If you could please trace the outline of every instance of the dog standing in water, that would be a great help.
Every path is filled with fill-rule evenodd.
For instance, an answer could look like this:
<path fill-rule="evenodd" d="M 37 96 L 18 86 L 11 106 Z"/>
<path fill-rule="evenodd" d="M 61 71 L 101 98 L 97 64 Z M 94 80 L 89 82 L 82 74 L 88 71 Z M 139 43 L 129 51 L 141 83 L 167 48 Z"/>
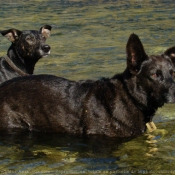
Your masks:
<path fill-rule="evenodd" d="M 0 106 L 0 130 L 23 129 L 31 131 L 68 133 L 70 134 L 87 136 L 94 135 L 103 135 L 111 137 L 128 137 L 141 135 L 145 132 L 147 123 L 151 121 L 158 107 L 162 107 L 166 103 L 175 103 L 175 84 L 173 80 L 174 76 L 175 68 L 173 64 L 174 60 L 175 47 L 170 48 L 163 55 L 149 56 L 145 53 L 142 43 L 136 34 L 132 34 L 129 38 L 126 48 L 127 54 L 127 66 L 123 73 L 115 75 L 114 77 L 95 81 L 90 80 L 80 81 L 77 82 L 54 76 L 48 75 L 38 75 L 22 77 L 11 80 L 4 83 L 0 86 L 0 97 L 1 101 Z"/>
<path fill-rule="evenodd" d="M 46 39 L 50 36 L 51 26 L 47 25 L 41 27 L 39 31 L 35 30 L 28 30 L 22 31 L 15 29 L 11 29 L 3 31 L 0 31 L 2 35 L 7 37 L 12 43 L 12 44 L 8 50 L 7 55 L 8 56 L 2 57 L 0 59 L 0 83 L 6 81 L 15 77 L 22 76 L 30 74 L 33 74 L 35 63 L 41 58 L 50 54 L 50 49 L 51 49 L 49 45 L 45 44 Z"/>

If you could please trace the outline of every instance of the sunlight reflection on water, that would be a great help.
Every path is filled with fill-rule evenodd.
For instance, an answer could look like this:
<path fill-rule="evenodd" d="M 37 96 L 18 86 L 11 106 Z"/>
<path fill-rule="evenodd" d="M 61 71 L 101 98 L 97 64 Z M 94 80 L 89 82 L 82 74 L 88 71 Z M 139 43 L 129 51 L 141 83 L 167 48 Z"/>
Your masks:
<path fill-rule="evenodd" d="M 43 73 L 52 74 L 76 80 L 85 79 L 95 79 L 103 77 L 110 77 L 119 72 L 123 71 L 126 65 L 125 49 L 128 38 L 131 33 L 135 33 L 139 35 L 148 54 L 162 54 L 167 48 L 175 45 L 175 25 L 174 21 L 175 17 L 175 4 L 173 0 L 164 1 L 160 0 L 156 1 L 152 0 L 145 1 L 139 0 L 130 0 L 125 1 L 117 0 L 95 0 L 91 1 L 85 0 L 62 0 L 58 1 L 50 0 L 37 0 L 33 1 L 19 0 L 8 0 L 6 1 L 0 1 L 1 10 L 0 15 L 1 30 L 12 28 L 16 28 L 20 30 L 33 29 L 39 29 L 42 25 L 47 24 L 53 25 L 51 36 L 46 42 L 52 46 L 51 55 L 39 61 L 35 69 L 35 74 L 41 74 Z M 123 142 L 111 139 L 90 139 L 76 138 L 67 136 L 31 134 L 18 135 L 14 134 L 8 135 L 2 134 L 0 137 L 0 172 L 4 173 L 20 171 L 19 174 L 25 171 L 30 174 L 43 174 L 40 172 L 51 172 L 66 171 L 76 171 L 78 172 L 85 171 L 81 174 L 98 174 L 108 172 L 115 175 L 117 171 L 121 174 L 132 174 L 132 172 L 149 172 L 154 170 L 155 174 L 162 170 L 174 170 L 175 161 L 174 156 L 175 133 L 174 128 L 175 124 L 174 105 L 165 105 L 165 107 L 159 109 L 154 120 L 159 130 L 154 133 L 141 136 L 135 139 Z M 6 38 L 1 36 L 0 41 L 0 45 L 1 55 L 3 56 L 10 45 Z"/>

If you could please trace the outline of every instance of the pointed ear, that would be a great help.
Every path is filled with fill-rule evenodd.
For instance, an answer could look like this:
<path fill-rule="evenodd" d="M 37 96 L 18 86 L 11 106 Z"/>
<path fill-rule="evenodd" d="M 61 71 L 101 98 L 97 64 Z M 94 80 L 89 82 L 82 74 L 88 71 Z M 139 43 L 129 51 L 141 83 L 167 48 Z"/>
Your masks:
<path fill-rule="evenodd" d="M 168 49 L 164 52 L 164 55 L 169 57 L 173 63 L 175 67 L 175 46 L 173 47 L 172 47 Z"/>
<path fill-rule="evenodd" d="M 50 36 L 51 28 L 53 28 L 49 25 L 45 25 L 40 28 L 40 33 L 46 38 L 48 38 Z"/>
<path fill-rule="evenodd" d="M 142 44 L 139 38 L 136 34 L 131 34 L 128 40 L 126 48 L 127 56 L 127 66 L 132 74 L 137 74 L 140 70 L 142 62 L 148 58 L 148 57 L 145 52 Z"/>
<path fill-rule="evenodd" d="M 18 40 L 19 36 L 23 33 L 22 32 L 16 29 L 8 29 L 10 30 L 0 31 L 0 32 L 3 36 L 7 37 L 9 41 L 11 41 L 13 43 Z"/>

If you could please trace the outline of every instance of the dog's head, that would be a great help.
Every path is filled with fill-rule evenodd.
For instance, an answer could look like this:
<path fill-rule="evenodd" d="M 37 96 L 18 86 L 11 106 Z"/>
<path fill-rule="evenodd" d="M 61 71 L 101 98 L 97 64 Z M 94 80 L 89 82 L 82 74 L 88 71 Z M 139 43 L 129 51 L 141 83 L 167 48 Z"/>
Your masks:
<path fill-rule="evenodd" d="M 35 30 L 28 30 L 22 31 L 15 29 L 11 29 L 3 31 L 0 32 L 3 36 L 5 36 L 12 42 L 12 46 L 15 48 L 16 52 L 17 55 L 23 59 L 31 59 L 38 60 L 41 58 L 50 54 L 50 49 L 51 49 L 49 45 L 45 44 L 46 39 L 50 36 L 51 26 L 49 25 L 45 25 L 40 28 L 39 31 Z"/>
<path fill-rule="evenodd" d="M 165 103 L 175 103 L 175 81 L 174 83 L 175 69 L 174 65 L 175 63 L 175 47 L 173 47 L 167 50 L 164 54 L 160 55 L 155 55 L 149 56 L 145 53 L 144 48 L 138 36 L 134 34 L 132 34 L 129 38 L 126 48 L 127 56 L 127 71 L 131 78 L 132 79 L 134 80 L 135 84 L 134 88 L 132 92 L 135 93 L 136 99 L 140 98 L 140 101 L 144 100 L 143 101 L 147 106 L 150 105 L 149 107 L 160 107 Z M 137 95 L 138 92 L 140 92 L 141 96 Z"/>

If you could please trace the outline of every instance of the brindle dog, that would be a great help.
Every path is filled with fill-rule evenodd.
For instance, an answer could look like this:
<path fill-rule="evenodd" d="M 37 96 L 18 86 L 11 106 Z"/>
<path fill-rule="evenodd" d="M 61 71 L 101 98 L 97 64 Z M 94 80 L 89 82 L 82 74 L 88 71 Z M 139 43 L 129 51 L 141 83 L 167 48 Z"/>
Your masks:
<path fill-rule="evenodd" d="M 148 56 L 145 52 L 141 42 L 137 35 L 132 34 L 129 39 L 126 47 L 127 53 L 127 66 L 123 73 L 115 75 L 114 77 L 95 81 L 90 80 L 80 81 L 77 82 L 54 76 L 48 75 L 38 75 L 16 78 L 4 83 L 0 88 L 0 97 L 1 101 L 0 106 L 0 130 L 19 129 L 25 129 L 30 131 L 53 132 L 67 133 L 71 134 L 87 136 L 92 135 L 103 135 L 111 137 L 126 137 L 137 136 L 144 133 L 146 129 L 146 123 L 151 121 L 158 107 L 162 107 L 166 103 L 175 102 L 175 84 L 173 80 L 174 76 L 175 68 L 173 64 L 175 47 L 170 48 L 163 55 Z"/>
<path fill-rule="evenodd" d="M 51 49 L 49 45 L 45 44 L 46 39 L 50 36 L 51 27 L 50 25 L 46 25 L 41 27 L 39 31 L 35 30 L 28 30 L 22 31 L 15 29 L 11 29 L 3 31 L 0 31 L 2 35 L 7 37 L 12 43 L 9 49 L 8 48 L 7 56 L 3 57 L 0 58 L 0 83 L 6 81 L 15 77 L 22 76 L 30 74 L 33 74 L 35 63 L 41 58 L 50 54 L 50 49 Z"/>

